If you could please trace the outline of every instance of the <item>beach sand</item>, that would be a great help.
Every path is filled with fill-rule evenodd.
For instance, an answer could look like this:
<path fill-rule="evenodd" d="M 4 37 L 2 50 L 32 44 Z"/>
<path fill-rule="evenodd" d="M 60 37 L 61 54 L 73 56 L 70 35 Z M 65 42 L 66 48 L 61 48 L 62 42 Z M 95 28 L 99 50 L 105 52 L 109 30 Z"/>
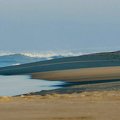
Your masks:
<path fill-rule="evenodd" d="M 41 96 L 28 96 L 10 97 L 0 97 L 0 120 L 119 120 L 120 118 L 120 91 L 112 91 L 106 92 L 108 91 L 104 91 L 102 92 L 85 92 L 77 94 L 78 93 L 68 94 L 62 94 L 64 95 L 57 94 Z"/>
<path fill-rule="evenodd" d="M 41 92 L 33 93 L 28 94 L 15 97 L 0 97 L 0 120 L 119 120 L 120 118 L 120 80 L 119 82 L 120 76 L 120 66 L 117 67 L 103 67 L 91 68 L 87 68 L 68 70 L 63 70 L 47 72 L 34 73 L 32 74 L 32 78 L 38 79 L 55 80 L 61 80 L 69 82 L 73 82 L 77 83 L 76 85 L 66 86 L 68 87 L 61 88 L 57 90 L 48 91 L 48 95 L 46 91 L 42 91 L 46 93 L 42 96 Z M 82 85 L 77 81 L 95 81 L 98 80 L 102 81 L 106 80 L 109 82 L 99 84 L 99 83 L 91 85 L 90 83 L 88 84 Z"/>
<path fill-rule="evenodd" d="M 88 68 L 75 69 L 67 70 L 52 71 L 46 72 L 42 72 L 34 73 L 32 74 L 32 78 L 37 79 L 55 80 L 61 80 L 71 82 L 85 81 L 102 80 L 118 79 L 120 78 L 120 66 L 116 66 L 118 67 L 104 67 Z"/>

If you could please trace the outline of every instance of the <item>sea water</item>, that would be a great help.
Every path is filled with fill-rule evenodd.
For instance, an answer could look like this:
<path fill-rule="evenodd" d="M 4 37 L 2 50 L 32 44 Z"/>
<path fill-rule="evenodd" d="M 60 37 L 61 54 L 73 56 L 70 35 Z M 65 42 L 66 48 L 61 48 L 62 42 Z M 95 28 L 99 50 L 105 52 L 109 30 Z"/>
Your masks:
<path fill-rule="evenodd" d="M 23 75 L 20 75 L 16 76 L 0 76 L 0 96 L 12 96 L 34 92 L 45 90 L 48 90 L 60 88 L 57 86 L 59 86 L 64 83 L 63 82 L 57 81 L 48 81 L 44 80 L 30 79 L 30 76 Z M 2 52 L 0 50 L 0 67 L 3 67 L 17 65 L 28 63 L 34 62 L 47 60 L 59 58 L 71 56 L 74 56 L 81 55 L 81 53 L 65 52 L 57 52 L 59 53 L 54 52 L 38 53 L 29 53 L 31 52 L 20 53 Z"/>
<path fill-rule="evenodd" d="M 45 90 L 50 90 L 59 88 L 61 88 L 57 86 L 59 85 L 62 85 L 63 83 L 64 82 L 56 81 L 48 81 L 44 80 L 30 79 L 30 76 L 24 75 L 17 75 L 13 76 L 0 76 L 0 96 L 12 96 L 24 94 L 32 92 L 35 92 Z"/>

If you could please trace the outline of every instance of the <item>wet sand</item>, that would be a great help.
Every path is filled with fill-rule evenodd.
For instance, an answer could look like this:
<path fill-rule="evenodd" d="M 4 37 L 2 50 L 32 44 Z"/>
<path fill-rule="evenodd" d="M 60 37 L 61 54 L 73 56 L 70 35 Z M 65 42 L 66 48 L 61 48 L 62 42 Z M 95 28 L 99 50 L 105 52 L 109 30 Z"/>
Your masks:
<path fill-rule="evenodd" d="M 120 91 L 112 91 L 106 92 L 108 91 L 105 91 L 101 92 L 85 92 L 77 94 L 76 93 L 72 94 L 62 94 L 64 95 L 57 94 L 41 96 L 30 96 L 12 97 L 0 97 L 0 119 L 3 120 L 119 120 L 120 118 Z"/>
<path fill-rule="evenodd" d="M 34 73 L 32 74 L 32 78 L 39 79 L 54 80 L 61 80 L 69 82 L 87 81 L 99 80 L 103 80 L 118 79 L 120 78 L 120 66 L 116 66 L 118 67 L 104 67 L 88 68 L 75 69 L 67 70 L 52 71 L 46 72 L 42 72 Z"/>

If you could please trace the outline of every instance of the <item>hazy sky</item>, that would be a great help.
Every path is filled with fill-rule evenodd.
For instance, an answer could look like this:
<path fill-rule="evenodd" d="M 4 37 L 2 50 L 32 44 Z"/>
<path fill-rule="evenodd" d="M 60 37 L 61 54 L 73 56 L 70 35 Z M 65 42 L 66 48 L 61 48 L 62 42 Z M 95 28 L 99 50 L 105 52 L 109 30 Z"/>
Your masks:
<path fill-rule="evenodd" d="M 90 51 L 113 50 L 118 50 L 120 47 L 120 0 L 0 0 L 0 50 L 11 51 L 38 51 L 61 50 L 71 50 Z"/>

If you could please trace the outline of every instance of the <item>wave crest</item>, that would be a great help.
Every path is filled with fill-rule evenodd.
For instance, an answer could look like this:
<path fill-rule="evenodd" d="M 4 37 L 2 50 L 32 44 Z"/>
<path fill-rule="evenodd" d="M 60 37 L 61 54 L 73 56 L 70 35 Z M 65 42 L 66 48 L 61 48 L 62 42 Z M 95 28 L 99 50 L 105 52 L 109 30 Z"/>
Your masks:
<path fill-rule="evenodd" d="M 79 52 L 67 52 L 69 51 L 57 52 L 49 51 L 47 52 L 24 52 L 20 53 L 14 52 L 0 52 L 0 56 L 5 56 L 16 55 L 17 54 L 29 57 L 36 58 L 49 58 L 47 59 L 57 56 L 65 57 L 74 56 L 78 56 L 83 54 Z"/>
<path fill-rule="evenodd" d="M 19 53 L 15 52 L 17 53 L 13 52 L 0 52 L 0 67 L 10 66 L 13 65 L 11 66 L 18 65 L 28 63 L 42 61 L 54 59 L 60 58 L 73 56 L 77 56 L 82 55 L 82 53 L 74 52 L 66 52 L 68 51 L 60 52 L 56 52 L 50 51 L 48 52 L 25 52 Z"/>
<path fill-rule="evenodd" d="M 78 53 L 68 52 L 51 52 L 39 53 L 35 53 L 27 52 L 25 53 L 21 53 L 24 55 L 29 57 L 33 57 L 44 58 L 50 58 L 56 56 L 61 56 L 66 57 L 73 56 L 77 56 L 82 55 L 82 53 Z"/>

